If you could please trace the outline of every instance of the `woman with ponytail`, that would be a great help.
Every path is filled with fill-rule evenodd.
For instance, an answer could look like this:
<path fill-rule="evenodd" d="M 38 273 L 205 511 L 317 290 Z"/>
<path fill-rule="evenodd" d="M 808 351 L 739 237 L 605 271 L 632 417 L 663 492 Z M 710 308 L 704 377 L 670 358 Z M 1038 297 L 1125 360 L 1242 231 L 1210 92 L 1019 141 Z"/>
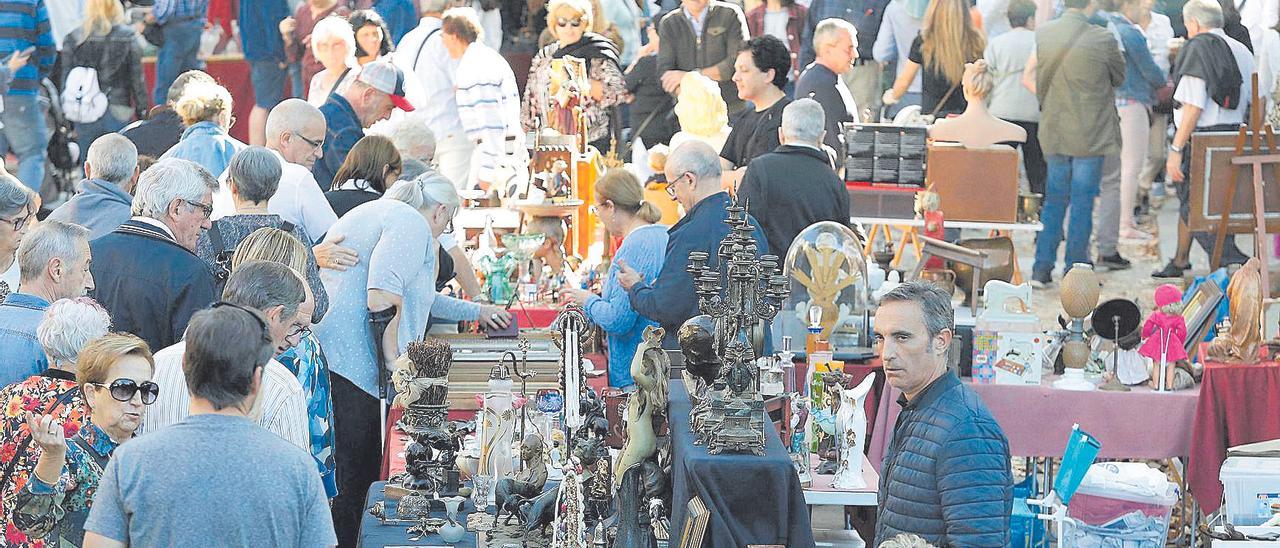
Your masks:
<path fill-rule="evenodd" d="M 663 266 L 668 238 L 666 225 L 655 224 L 661 217 L 661 213 L 655 205 L 644 200 L 641 184 L 635 176 L 623 169 L 614 169 L 607 172 L 596 184 L 595 212 L 611 235 L 624 237 L 622 243 L 615 255 L 600 297 L 584 289 L 570 288 L 564 291 L 573 301 L 583 306 L 587 317 L 606 332 L 608 340 L 608 370 L 610 387 L 625 388 L 634 384 L 630 374 L 631 363 L 645 328 L 656 323 L 641 316 L 632 308 L 627 292 L 616 280 L 620 266 L 626 265 L 641 273 L 644 279 L 654 280 Z"/>

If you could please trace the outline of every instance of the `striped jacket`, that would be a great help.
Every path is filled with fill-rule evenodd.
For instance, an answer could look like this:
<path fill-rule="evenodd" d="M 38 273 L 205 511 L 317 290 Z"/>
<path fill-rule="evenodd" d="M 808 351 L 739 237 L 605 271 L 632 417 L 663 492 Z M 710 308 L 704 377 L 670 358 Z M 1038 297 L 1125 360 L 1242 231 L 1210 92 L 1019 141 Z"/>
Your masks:
<path fill-rule="evenodd" d="M 32 54 L 27 64 L 14 74 L 8 93 L 14 95 L 35 95 L 42 79 L 48 76 L 55 62 L 57 53 L 44 0 L 0 0 L 0 62 L 6 61 L 10 55 L 34 46 L 35 50 Z"/>
<path fill-rule="evenodd" d="M 496 51 L 480 43 L 472 43 L 460 59 L 454 79 L 459 118 L 468 139 L 476 144 L 475 179 L 495 183 L 496 171 L 502 165 L 522 159 L 526 154 L 520 116 L 521 101 L 514 74 L 505 59 Z"/>

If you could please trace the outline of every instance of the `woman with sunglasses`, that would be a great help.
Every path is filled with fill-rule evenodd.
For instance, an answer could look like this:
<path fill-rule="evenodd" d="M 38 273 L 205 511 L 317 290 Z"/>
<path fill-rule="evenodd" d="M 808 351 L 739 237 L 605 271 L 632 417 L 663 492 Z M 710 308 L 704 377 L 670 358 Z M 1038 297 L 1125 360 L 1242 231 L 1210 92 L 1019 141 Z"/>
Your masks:
<path fill-rule="evenodd" d="M 0 389 L 0 475 L 0 514 L 7 519 L 13 515 L 20 495 L 31 482 L 32 474 L 43 453 L 41 446 L 30 434 L 27 415 L 31 413 L 52 416 L 68 435 L 75 435 L 87 420 L 89 412 L 84 401 L 84 392 L 76 381 L 77 364 L 86 345 L 108 333 L 110 321 L 107 311 L 87 296 L 74 299 L 62 299 L 50 304 L 37 328 L 37 338 L 48 358 L 49 366 L 44 372 Z M 4 526 L 3 534 L 10 546 L 27 546 L 36 540 L 17 528 Z M 57 480 L 57 471 L 41 477 Z"/>
<path fill-rule="evenodd" d="M 576 133 L 573 106 L 581 106 L 586 120 L 586 138 L 601 154 L 609 151 L 613 128 L 614 107 L 627 99 L 626 83 L 622 74 L 617 46 L 605 36 L 589 31 L 593 21 L 592 4 L 586 0 L 552 0 L 548 8 L 548 28 L 557 41 L 542 49 L 533 59 L 525 91 L 522 119 L 525 130 L 530 131 L 543 127 L 552 127 L 565 134 Z M 586 60 L 590 88 L 582 91 L 580 104 L 560 102 L 564 94 L 553 91 L 552 60 L 570 57 Z"/>
<path fill-rule="evenodd" d="M 20 273 L 16 252 L 18 247 L 29 228 L 34 217 L 32 193 L 17 179 L 7 174 L 0 174 L 0 303 L 8 293 L 19 291 Z"/>
<path fill-rule="evenodd" d="M 624 238 L 616 253 L 606 281 L 600 296 L 583 289 L 569 288 L 564 291 L 573 301 L 583 306 L 587 318 L 604 329 L 608 337 L 608 370 L 610 387 L 626 388 L 634 384 L 630 372 L 632 360 L 645 328 L 659 324 L 641 316 L 632 308 L 627 291 L 616 281 L 620 265 L 626 265 L 642 273 L 647 280 L 654 280 L 658 275 L 664 261 L 668 238 L 667 225 L 656 224 L 663 214 L 655 205 L 644 200 L 641 184 L 635 176 L 623 169 L 609 170 L 597 183 L 594 209 L 611 236 Z"/>
<path fill-rule="evenodd" d="M 130 440 L 141 424 L 147 407 L 156 400 L 160 389 L 151 379 L 154 369 L 153 357 L 145 341 L 128 334 L 110 334 L 90 342 L 82 351 L 76 376 L 90 412 L 89 420 L 73 434 L 52 416 L 28 414 L 27 424 L 42 451 L 33 475 L 18 495 L 12 523 L 32 537 L 45 539 L 46 543 L 64 547 L 83 545 L 85 523 L 97 487 L 108 461 L 117 447 Z"/>

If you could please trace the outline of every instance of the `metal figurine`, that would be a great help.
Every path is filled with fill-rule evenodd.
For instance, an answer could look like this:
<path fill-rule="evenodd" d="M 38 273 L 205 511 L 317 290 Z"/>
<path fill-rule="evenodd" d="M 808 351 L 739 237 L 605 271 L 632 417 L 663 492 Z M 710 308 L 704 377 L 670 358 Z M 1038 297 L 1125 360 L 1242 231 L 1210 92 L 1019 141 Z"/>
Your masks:
<path fill-rule="evenodd" d="M 790 279 L 780 274 L 778 257 L 769 254 L 757 258 L 758 248 L 753 237 L 754 227 L 747 222 L 746 208 L 735 202 L 727 208 L 730 230 L 717 249 L 717 266 L 708 265 L 710 257 L 707 252 L 690 252 L 687 270 L 693 278 L 701 312 L 714 320 L 714 353 L 721 357 L 719 369 L 707 394 L 702 418 L 692 417 L 699 430 L 694 435 L 705 442 L 709 453 L 746 452 L 762 455 L 764 451 L 764 418 L 763 399 L 759 391 L 757 359 L 764 351 L 764 326 L 776 316 L 790 292 Z"/>
<path fill-rule="evenodd" d="M 527 339 L 520 339 L 516 345 L 521 351 L 521 357 L 518 363 L 513 352 L 509 351 L 505 354 L 511 354 L 512 363 L 510 370 L 520 381 L 521 385 L 520 392 L 521 397 L 525 399 L 525 403 L 520 412 L 520 428 L 519 435 L 522 440 L 526 438 L 527 411 L 529 408 L 531 399 L 527 390 L 527 384 L 528 380 L 536 376 L 537 372 L 530 369 L 527 360 L 528 354 L 531 344 Z M 506 355 L 503 356 L 505 361 Z"/>

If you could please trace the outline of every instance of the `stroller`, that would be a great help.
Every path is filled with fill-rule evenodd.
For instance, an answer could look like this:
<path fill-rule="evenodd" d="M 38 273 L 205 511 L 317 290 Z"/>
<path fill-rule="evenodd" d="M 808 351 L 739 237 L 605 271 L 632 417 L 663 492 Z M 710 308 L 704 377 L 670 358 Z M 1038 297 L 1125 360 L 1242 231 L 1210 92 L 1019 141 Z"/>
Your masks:
<path fill-rule="evenodd" d="M 45 177 L 40 193 L 44 210 L 51 210 L 76 193 L 75 184 L 81 177 L 80 166 L 77 160 L 81 153 L 73 137 L 74 131 L 72 123 L 65 117 L 58 99 L 60 94 L 56 86 L 48 77 L 41 81 L 39 102 L 46 113 L 46 126 L 49 133 Z"/>

